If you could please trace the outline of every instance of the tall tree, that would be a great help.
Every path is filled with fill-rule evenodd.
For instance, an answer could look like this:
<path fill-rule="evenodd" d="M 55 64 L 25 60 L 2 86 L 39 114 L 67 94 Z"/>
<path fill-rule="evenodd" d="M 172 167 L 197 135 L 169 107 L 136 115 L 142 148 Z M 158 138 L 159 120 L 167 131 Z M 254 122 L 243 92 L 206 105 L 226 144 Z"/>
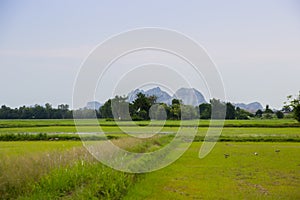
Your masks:
<path fill-rule="evenodd" d="M 180 100 L 176 99 L 174 99 L 173 98 L 171 107 L 170 111 L 171 115 L 171 119 L 175 119 L 177 120 L 181 119 L 181 107 L 180 103 L 181 104 Z"/>
<path fill-rule="evenodd" d="M 235 119 L 236 116 L 234 115 L 236 115 L 235 110 L 235 106 L 234 106 L 229 102 L 227 103 L 226 104 L 226 119 Z"/>
<path fill-rule="evenodd" d="M 261 118 L 263 114 L 263 111 L 260 109 L 256 111 L 255 116 L 256 117 L 257 117 Z"/>
<path fill-rule="evenodd" d="M 207 103 L 202 103 L 204 104 L 200 104 L 199 107 L 200 115 L 200 119 L 210 119 L 211 117 L 211 104 Z"/>
<path fill-rule="evenodd" d="M 273 114 L 274 112 L 269 108 L 269 104 L 268 106 L 267 104 L 264 112 L 266 114 Z"/>
<path fill-rule="evenodd" d="M 278 111 L 275 113 L 278 119 L 280 119 L 284 118 L 284 113 L 282 111 Z"/>
<path fill-rule="evenodd" d="M 133 116 L 132 118 L 138 120 L 148 120 L 149 118 L 149 111 L 152 104 L 153 103 L 155 102 L 154 98 L 150 97 L 146 97 L 146 95 L 142 93 L 138 93 L 137 96 L 137 97 L 133 102 L 133 107 L 134 111 Z"/>
<path fill-rule="evenodd" d="M 190 105 L 181 105 L 181 119 L 186 120 L 197 119 L 199 116 L 199 112 L 197 107 L 195 108 L 194 106 Z"/>
<path fill-rule="evenodd" d="M 122 97 L 117 95 L 114 99 L 111 100 L 112 112 L 113 116 L 115 120 L 128 120 L 130 119 L 129 108 L 129 104 L 127 101 L 126 103 L 127 97 Z"/>
<path fill-rule="evenodd" d="M 58 110 L 59 110 L 61 115 L 63 119 L 68 118 L 69 118 L 70 113 L 68 113 L 69 109 L 69 105 L 67 104 L 61 104 L 59 105 L 58 106 Z"/>
<path fill-rule="evenodd" d="M 101 116 L 104 118 L 113 118 L 111 103 L 111 99 L 109 99 L 109 101 L 108 99 L 100 109 Z"/>
<path fill-rule="evenodd" d="M 236 109 L 236 119 L 245 120 L 250 119 L 250 117 L 254 117 L 254 114 L 251 113 L 245 110 L 241 109 L 238 107 Z"/>
<path fill-rule="evenodd" d="M 298 95 L 294 97 L 291 95 L 290 94 L 287 98 L 288 102 L 285 102 L 285 108 L 287 109 L 291 109 L 293 111 L 294 117 L 299 123 L 300 121 L 300 90 Z"/>
<path fill-rule="evenodd" d="M 46 111 L 47 115 L 47 118 L 49 119 L 53 118 L 51 117 L 52 111 L 52 105 L 48 103 L 46 103 L 45 106 Z"/>
<path fill-rule="evenodd" d="M 225 103 L 221 102 L 220 100 L 216 99 L 215 100 L 214 98 L 210 100 L 212 111 L 212 113 L 211 118 L 214 119 L 225 119 L 226 115 L 226 107 Z"/>

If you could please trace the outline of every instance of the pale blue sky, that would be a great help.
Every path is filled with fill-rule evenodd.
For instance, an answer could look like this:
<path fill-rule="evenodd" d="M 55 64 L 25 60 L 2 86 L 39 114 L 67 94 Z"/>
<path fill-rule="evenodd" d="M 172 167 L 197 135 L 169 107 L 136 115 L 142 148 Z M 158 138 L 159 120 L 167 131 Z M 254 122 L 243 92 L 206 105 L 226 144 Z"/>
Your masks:
<path fill-rule="evenodd" d="M 11 1 L 1 0 L 0 5 L 0 67 L 1 71 L 0 86 L 0 105 L 4 104 L 14 107 L 25 105 L 43 104 L 48 101 L 55 106 L 60 103 L 72 104 L 72 94 L 74 81 L 81 64 L 95 46 L 109 37 L 120 32 L 139 27 L 159 27 L 177 30 L 189 36 L 194 39 L 205 48 L 218 67 L 224 81 L 226 92 L 227 100 L 234 102 L 246 102 L 259 101 L 264 105 L 269 103 L 271 107 L 280 108 L 287 95 L 292 94 L 297 94 L 300 88 L 300 5 L 296 0 L 236 1 L 91 1 Z M 100 101 L 109 97 L 101 97 Z"/>

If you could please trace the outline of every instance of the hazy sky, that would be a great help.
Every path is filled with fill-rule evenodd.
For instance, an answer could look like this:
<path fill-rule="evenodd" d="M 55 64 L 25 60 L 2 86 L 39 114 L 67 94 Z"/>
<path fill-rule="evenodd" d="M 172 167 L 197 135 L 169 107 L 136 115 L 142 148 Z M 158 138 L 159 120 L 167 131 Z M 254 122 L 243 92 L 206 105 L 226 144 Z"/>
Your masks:
<path fill-rule="evenodd" d="M 1 71 L 0 86 L 0 105 L 4 104 L 13 107 L 24 105 L 42 104 L 49 102 L 55 106 L 60 103 L 72 104 L 72 96 L 74 81 L 83 61 L 94 47 L 112 35 L 135 28 L 146 27 L 159 27 L 177 30 L 191 37 L 204 47 L 217 66 L 222 76 L 228 101 L 248 103 L 257 100 L 264 105 L 268 104 L 272 107 L 281 108 L 288 94 L 297 94 L 300 88 L 300 5 L 297 0 L 288 0 L 218 1 L 73 1 L 10 1 L 1 0 L 0 5 L 0 67 Z M 108 97 L 102 96 L 100 101 Z"/>

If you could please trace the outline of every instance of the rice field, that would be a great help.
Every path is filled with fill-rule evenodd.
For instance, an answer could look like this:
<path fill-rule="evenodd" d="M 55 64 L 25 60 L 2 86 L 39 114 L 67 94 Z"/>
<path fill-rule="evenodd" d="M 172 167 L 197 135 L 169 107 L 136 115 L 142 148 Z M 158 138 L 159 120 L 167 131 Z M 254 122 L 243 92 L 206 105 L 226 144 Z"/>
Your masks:
<path fill-rule="evenodd" d="M 293 120 L 236 120 L 226 121 L 219 141 L 211 153 L 202 160 L 197 157 L 204 137 L 208 129 L 209 121 L 200 121 L 195 139 L 190 148 L 177 161 L 162 169 L 154 172 L 142 174 L 131 174 L 114 170 L 98 162 L 84 147 L 77 133 L 72 120 L 1 120 L 0 125 L 0 139 L 13 134 L 16 141 L 0 141 L 0 199 L 300 199 L 300 175 L 300 131 L 299 124 Z M 99 120 L 104 132 L 114 144 L 133 152 L 151 152 L 163 147 L 172 139 L 172 135 L 180 129 L 189 132 L 196 129 L 196 121 L 184 121 L 181 128 L 178 121 L 167 121 L 165 126 L 159 131 L 164 134 L 146 139 L 133 138 L 123 133 L 124 128 L 128 132 L 139 134 L 140 130 L 123 122 L 119 128 L 114 122 Z M 86 119 L 80 129 L 86 131 L 86 136 L 98 130 L 95 124 Z M 154 126 L 146 126 L 148 122 L 136 122 L 143 128 L 142 133 L 153 133 L 155 127 L 161 124 L 161 122 L 153 122 Z M 91 145 L 95 142 L 101 142 L 103 138 L 87 138 Z M 37 141 L 31 141 L 23 135 L 29 135 Z"/>
<path fill-rule="evenodd" d="M 252 143 L 246 142 L 240 143 L 236 142 L 232 143 L 218 143 L 211 153 L 203 159 L 198 159 L 198 152 L 202 143 L 194 142 L 188 151 L 179 159 L 171 165 L 161 170 L 147 174 L 143 178 L 139 183 L 135 184 L 124 199 L 300 199 L 300 143 Z M 228 153 L 228 158 L 223 155 Z M 280 149 L 280 153 L 275 151 Z"/>

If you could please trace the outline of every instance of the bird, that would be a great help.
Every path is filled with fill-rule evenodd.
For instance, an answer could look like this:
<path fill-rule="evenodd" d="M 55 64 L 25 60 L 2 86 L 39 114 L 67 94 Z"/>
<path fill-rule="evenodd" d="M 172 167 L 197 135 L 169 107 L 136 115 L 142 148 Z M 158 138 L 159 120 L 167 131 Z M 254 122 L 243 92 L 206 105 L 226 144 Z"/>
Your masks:
<path fill-rule="evenodd" d="M 224 157 L 227 158 L 231 155 L 228 154 L 224 154 Z"/>
<path fill-rule="evenodd" d="M 253 154 L 256 156 L 258 156 L 258 153 L 256 152 Z"/>
<path fill-rule="evenodd" d="M 275 152 L 278 153 L 280 152 L 280 149 L 276 149 Z"/>

